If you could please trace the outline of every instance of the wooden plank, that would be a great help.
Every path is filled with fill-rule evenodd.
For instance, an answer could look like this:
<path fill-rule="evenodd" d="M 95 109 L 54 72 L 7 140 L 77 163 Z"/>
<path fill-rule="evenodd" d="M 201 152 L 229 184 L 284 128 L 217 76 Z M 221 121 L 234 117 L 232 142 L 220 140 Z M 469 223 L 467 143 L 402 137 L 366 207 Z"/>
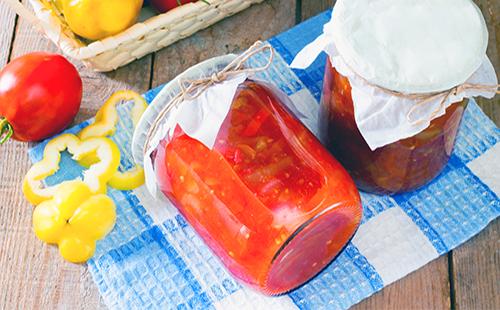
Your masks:
<path fill-rule="evenodd" d="M 368 310 L 373 309 L 398 310 L 403 309 L 407 310 L 414 309 L 450 309 L 450 285 L 448 279 L 448 269 L 447 256 L 443 256 L 438 259 L 428 264 L 424 267 L 402 279 L 390 285 L 370 298 L 363 301 L 351 309 L 356 310 Z"/>
<path fill-rule="evenodd" d="M 497 75 L 500 73 L 500 1 L 482 0 L 474 0 L 481 10 L 488 26 L 489 34 L 489 38 L 488 55 L 493 64 L 496 69 Z M 494 99 L 490 100 L 483 98 L 478 98 L 477 101 L 485 113 L 493 119 L 498 126 L 500 123 L 500 96 L 497 95 Z"/>
<path fill-rule="evenodd" d="M 456 309 L 497 309 L 500 304 L 500 276 L 498 268 L 500 261 L 499 253 L 500 227 L 500 222 L 497 220 L 484 231 L 472 240 L 452 252 L 451 259 L 452 293 L 452 302 Z M 489 31 L 489 40 L 488 54 L 498 74 L 500 70 L 500 1 L 480 0 L 474 0 L 485 16 Z M 500 96 L 497 96 L 490 101 L 479 97 L 478 102 L 485 113 L 493 119 L 498 127 L 500 123 Z"/>
<path fill-rule="evenodd" d="M 265 40 L 293 26 L 295 22 L 295 6 L 290 5 L 290 0 L 270 0 L 252 7 L 224 20 L 213 26 L 175 44 L 155 54 L 153 73 L 153 87 L 167 82 L 191 66 L 209 58 L 225 54 L 242 51 L 247 48 L 257 40 Z"/>
<path fill-rule="evenodd" d="M 20 186 L 22 179 L 30 164 L 27 155 L 28 144 L 10 142 L 0 149 L 0 176 L 0 205 L 3 209 L 0 213 L 0 300 L 1 309 L 49 309 L 64 308 L 89 309 L 104 308 L 101 298 L 85 266 L 67 263 L 61 259 L 56 247 L 45 245 L 36 239 L 31 229 L 32 207 L 24 200 Z M 76 121 L 78 122 L 93 116 L 104 100 L 116 90 L 127 88 L 143 92 L 147 90 L 150 82 L 151 56 L 145 58 L 115 72 L 108 74 L 95 73 L 83 67 L 82 63 L 75 63 L 81 74 L 84 84 L 84 97 L 82 108 Z M 57 51 L 53 44 L 38 34 L 25 21 L 19 20 L 11 57 L 16 57 L 34 50 Z M 2 27 L 6 21 L 0 19 Z"/>
<path fill-rule="evenodd" d="M 8 61 L 9 54 L 13 37 L 15 24 L 15 15 L 8 5 L 2 1 L 0 4 L 0 64 L 0 68 L 4 66 Z"/>
<path fill-rule="evenodd" d="M 302 6 L 301 10 L 302 20 L 305 20 L 333 7 L 335 0 L 302 0 Z"/>
<path fill-rule="evenodd" d="M 494 223 L 490 224 L 488 228 L 470 241 L 452 252 L 452 266 L 451 270 L 454 281 L 453 285 L 454 289 L 454 304 L 458 310 L 465 309 L 498 309 L 500 305 L 500 274 L 499 270 L 500 262 L 499 242 L 500 238 L 500 221 L 496 220 Z"/>

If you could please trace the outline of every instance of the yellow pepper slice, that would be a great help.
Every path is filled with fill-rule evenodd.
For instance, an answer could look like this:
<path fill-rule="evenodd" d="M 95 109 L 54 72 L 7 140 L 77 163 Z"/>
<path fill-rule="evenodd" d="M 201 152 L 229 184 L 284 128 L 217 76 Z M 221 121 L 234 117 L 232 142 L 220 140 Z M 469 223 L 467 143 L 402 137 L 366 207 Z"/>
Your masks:
<path fill-rule="evenodd" d="M 83 182 L 88 185 L 92 193 L 106 193 L 107 189 L 106 187 L 107 183 L 118 169 L 120 162 L 120 151 L 113 141 L 105 137 L 92 138 L 82 141 L 77 136 L 70 134 L 63 134 L 48 142 L 44 150 L 43 159 L 39 162 L 33 165 L 27 173 L 23 182 L 23 191 L 30 204 L 37 205 L 46 200 L 52 199 L 58 186 L 47 187 L 43 187 L 42 180 L 58 171 L 61 158 L 61 152 L 66 150 L 73 155 L 73 159 L 78 160 L 90 154 L 94 154 L 100 161 L 90 166 L 88 170 L 84 171 L 83 178 Z"/>
<path fill-rule="evenodd" d="M 139 94 L 133 91 L 127 90 L 122 91 L 117 91 L 108 99 L 97 113 L 95 118 L 95 122 L 82 130 L 78 135 L 82 139 L 86 139 L 92 137 L 98 137 L 111 136 L 115 133 L 117 124 L 119 120 L 119 117 L 117 109 L 117 105 L 122 101 L 134 101 L 134 105 L 131 111 L 131 118 L 135 128 L 145 110 L 147 109 L 148 105 L 144 98 Z"/>
<path fill-rule="evenodd" d="M 109 186 L 115 189 L 124 191 L 128 190 L 132 190 L 141 186 L 145 183 L 145 178 L 144 169 L 141 167 L 137 166 L 125 172 L 121 172 L 117 171 L 108 182 Z"/>
<path fill-rule="evenodd" d="M 81 181 L 75 180 L 61 183 L 55 192 L 52 199 L 44 201 L 35 208 L 33 216 L 33 226 L 36 236 L 41 240 L 50 244 L 58 244 L 61 256 L 68 261 L 75 263 L 85 262 L 92 257 L 95 251 L 96 241 L 105 237 L 114 227 L 116 220 L 116 206 L 112 199 L 102 194 L 94 195 L 88 185 Z"/>
<path fill-rule="evenodd" d="M 130 113 L 134 127 L 136 126 L 145 110 L 147 109 L 148 105 L 144 98 L 139 94 L 133 91 L 118 91 L 110 97 L 96 114 L 95 122 L 82 130 L 78 135 L 83 140 L 92 137 L 99 137 L 112 136 L 115 132 L 119 117 L 117 109 L 117 105 L 123 101 L 135 101 Z M 143 167 L 137 166 L 126 172 L 117 171 L 109 181 L 108 184 L 112 187 L 119 190 L 131 190 L 144 184 L 145 180 Z M 96 162 L 97 158 L 92 154 L 79 160 L 80 165 L 87 167 Z"/>

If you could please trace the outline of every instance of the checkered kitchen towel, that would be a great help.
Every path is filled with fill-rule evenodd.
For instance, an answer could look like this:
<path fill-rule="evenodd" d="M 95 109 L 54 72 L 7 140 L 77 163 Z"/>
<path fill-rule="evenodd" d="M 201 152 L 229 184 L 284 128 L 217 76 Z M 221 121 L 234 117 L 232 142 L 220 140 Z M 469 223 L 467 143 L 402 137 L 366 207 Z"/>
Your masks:
<path fill-rule="evenodd" d="M 237 283 L 203 243 L 181 215 L 171 206 L 157 206 L 144 188 L 126 192 L 110 189 L 109 194 L 116 201 L 118 215 L 116 227 L 106 239 L 98 243 L 97 255 L 87 264 L 106 303 L 110 308 L 209 309 L 345 309 L 367 297 L 461 244 L 479 232 L 500 215 L 500 142 L 500 130 L 486 117 L 475 103 L 471 102 L 467 109 L 454 154 L 441 176 L 425 188 L 412 193 L 392 196 L 378 196 L 362 194 L 364 217 L 362 225 L 352 241 L 332 264 L 310 282 L 287 295 L 273 298 L 263 296 Z M 318 104 L 321 94 L 325 55 L 306 71 L 291 71 L 287 66 L 298 51 L 320 34 L 323 24 L 331 18 L 328 11 L 270 40 L 278 55 L 271 69 L 260 77 L 275 84 L 288 94 L 305 116 L 305 123 L 314 131 Z M 132 123 L 126 120 L 121 122 L 114 138 L 123 153 L 121 167 L 127 169 L 133 165 L 130 150 Z M 67 156 L 63 156 L 61 172 L 46 181 L 51 183 L 79 176 L 82 169 Z M 44 143 L 31 149 L 30 154 L 33 161 L 41 160 Z M 156 96 L 159 88 L 144 94 L 149 102 Z M 119 112 L 126 118 L 130 106 L 124 105 Z M 89 123 L 85 122 L 69 131 L 76 132 Z M 266 60 L 254 58 L 256 64 Z"/>

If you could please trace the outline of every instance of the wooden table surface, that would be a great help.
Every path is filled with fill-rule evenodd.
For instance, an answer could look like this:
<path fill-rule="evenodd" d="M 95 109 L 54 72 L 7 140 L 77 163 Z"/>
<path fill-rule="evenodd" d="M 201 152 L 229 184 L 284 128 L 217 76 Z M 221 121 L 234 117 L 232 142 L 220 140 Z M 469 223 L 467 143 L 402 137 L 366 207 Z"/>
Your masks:
<path fill-rule="evenodd" d="M 31 225 L 32 207 L 24 200 L 21 190 L 21 181 L 30 164 L 27 155 L 28 144 L 10 142 L 0 148 L 0 309 L 87 309 L 106 308 L 85 266 L 70 264 L 62 261 L 55 247 L 48 246 L 37 240 L 32 232 Z M 93 72 L 76 63 L 84 82 L 84 97 L 81 111 L 76 122 L 92 117 L 104 100 L 117 89 L 133 89 L 141 93 L 168 81 L 187 68 L 207 58 L 245 49 L 257 39 L 267 39 L 332 6 L 333 0 L 269 0 L 221 22 L 214 26 L 159 52 L 146 57 L 112 73 L 102 74 Z M 451 253 L 438 259 L 354 307 L 359 309 L 500 309 L 500 260 L 499 233 L 500 227 L 498 219 L 476 237 Z M 57 51 L 53 44 L 39 34 L 24 20 L 17 18 L 0 0 L 0 68 L 16 57 L 35 50 Z M 500 73 L 500 0 L 474 0 L 480 7 L 489 26 L 490 41 L 488 54 Z M 499 124 L 500 120 L 500 103 L 498 97 L 493 100 L 480 102 L 485 112 Z"/>

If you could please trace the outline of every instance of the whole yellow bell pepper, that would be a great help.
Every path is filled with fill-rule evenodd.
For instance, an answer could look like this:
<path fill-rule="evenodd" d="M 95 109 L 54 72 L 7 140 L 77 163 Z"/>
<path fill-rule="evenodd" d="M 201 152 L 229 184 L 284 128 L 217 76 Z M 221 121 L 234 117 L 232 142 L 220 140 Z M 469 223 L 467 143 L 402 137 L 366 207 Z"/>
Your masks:
<path fill-rule="evenodd" d="M 119 33 L 133 25 L 137 19 L 143 4 L 143 0 L 62 0 L 64 17 L 70 28 L 73 32 L 84 38 L 91 40 L 99 40 L 112 35 Z"/>
<path fill-rule="evenodd" d="M 130 113 L 133 125 L 136 126 L 145 110 L 148 106 L 144 98 L 139 94 L 133 91 L 118 91 L 113 94 L 105 103 L 97 113 L 94 123 L 83 129 L 78 135 L 83 140 L 93 137 L 101 137 L 112 136 L 115 132 L 119 117 L 117 109 L 117 105 L 123 101 L 133 101 L 134 103 Z M 144 172 L 143 168 L 139 166 L 138 165 L 126 172 L 117 171 L 107 183 L 112 187 L 119 190 L 132 190 L 144 184 L 145 180 Z M 87 167 L 98 160 L 93 153 L 79 160 L 80 165 Z"/>
<path fill-rule="evenodd" d="M 81 263 L 86 261 L 92 257 L 95 251 L 96 241 L 102 239 L 111 231 L 115 224 L 116 220 L 116 206 L 112 199 L 105 195 L 101 194 L 94 195 L 88 185 L 81 181 L 68 181 L 60 184 L 54 194 L 53 198 L 43 202 L 35 208 L 33 216 L 33 226 L 36 236 L 41 240 L 50 244 L 58 244 L 61 256 L 68 261 L 75 263 Z"/>
<path fill-rule="evenodd" d="M 112 140 L 103 137 L 95 138 L 90 138 L 82 141 L 77 136 L 70 134 L 63 134 L 48 142 L 44 150 L 43 159 L 32 166 L 26 175 L 23 184 L 23 191 L 30 204 L 37 205 L 42 202 L 53 198 L 58 186 L 47 187 L 43 187 L 42 180 L 58 171 L 61 158 L 61 152 L 66 150 L 73 155 L 74 160 L 78 160 L 90 154 L 95 154 L 99 161 L 90 166 L 88 170 L 84 171 L 83 178 L 83 182 L 88 185 L 92 193 L 106 193 L 107 189 L 107 183 L 118 169 L 120 162 L 120 152 L 117 146 Z"/>

